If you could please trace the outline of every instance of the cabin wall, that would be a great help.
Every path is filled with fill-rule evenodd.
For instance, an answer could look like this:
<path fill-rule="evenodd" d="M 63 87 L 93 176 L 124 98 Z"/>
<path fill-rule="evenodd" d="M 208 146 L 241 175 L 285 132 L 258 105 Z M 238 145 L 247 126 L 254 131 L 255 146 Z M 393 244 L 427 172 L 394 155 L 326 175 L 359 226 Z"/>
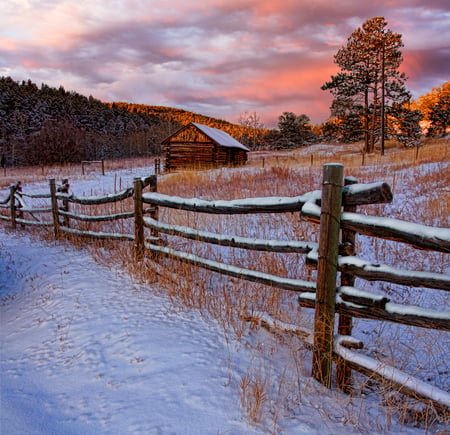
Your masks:
<path fill-rule="evenodd" d="M 244 165 L 247 160 L 247 152 L 236 148 L 222 147 L 212 143 L 168 143 L 165 149 L 166 156 L 165 171 L 190 168 L 200 168 Z"/>
<path fill-rule="evenodd" d="M 169 143 L 166 147 L 166 162 L 165 169 L 170 170 L 186 168 L 192 167 L 196 168 L 214 166 L 214 160 L 213 156 L 214 152 L 214 144 L 205 142 L 201 143 Z"/>

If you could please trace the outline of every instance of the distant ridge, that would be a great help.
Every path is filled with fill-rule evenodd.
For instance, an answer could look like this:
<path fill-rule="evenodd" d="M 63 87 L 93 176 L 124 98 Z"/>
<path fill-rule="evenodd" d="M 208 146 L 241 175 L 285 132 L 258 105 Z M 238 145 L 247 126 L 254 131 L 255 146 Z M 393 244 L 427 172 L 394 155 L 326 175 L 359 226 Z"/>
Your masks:
<path fill-rule="evenodd" d="M 112 108 L 112 107 L 123 108 L 132 113 L 144 114 L 148 116 L 154 116 L 162 120 L 169 120 L 182 126 L 186 125 L 192 122 L 203 124 L 211 127 L 220 129 L 226 132 L 238 140 L 242 136 L 244 129 L 242 126 L 223 120 L 189 111 L 183 109 L 164 106 L 138 104 L 122 102 L 110 102 L 105 104 Z"/>

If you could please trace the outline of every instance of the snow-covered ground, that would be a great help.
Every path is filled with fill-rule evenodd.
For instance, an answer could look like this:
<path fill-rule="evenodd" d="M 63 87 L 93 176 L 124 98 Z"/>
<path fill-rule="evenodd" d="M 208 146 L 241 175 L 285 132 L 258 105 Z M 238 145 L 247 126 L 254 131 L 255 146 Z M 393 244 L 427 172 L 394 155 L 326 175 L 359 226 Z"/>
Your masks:
<path fill-rule="evenodd" d="M 253 433 L 239 407 L 239 394 L 229 379 L 226 344 L 215 327 L 207 324 L 195 312 L 182 312 L 172 309 L 168 298 L 134 282 L 120 270 L 111 270 L 97 264 L 84 252 L 63 244 L 46 244 L 26 236 L 2 234 L 1 255 L 1 429 L 1 434 L 114 433 Z"/>
<path fill-rule="evenodd" d="M 255 362 L 255 353 L 249 344 L 251 340 L 238 340 L 229 335 L 225 337 L 222 329 L 215 321 L 205 319 L 196 311 L 174 306 L 168 296 L 159 289 L 139 283 L 118 267 L 101 265 L 93 260 L 88 250 L 75 248 L 65 241 L 47 242 L 20 231 L 11 232 L 0 222 L 0 434 L 245 434 L 274 432 L 316 434 L 372 433 L 378 430 L 408 433 L 422 433 L 423 429 L 405 426 L 393 420 L 390 426 L 385 423 L 390 416 L 378 404 L 378 399 L 350 400 L 336 391 L 327 391 L 304 373 L 292 390 L 299 390 L 296 410 L 278 412 L 276 402 L 260 425 L 250 425 L 241 403 L 241 382 Z M 94 175 L 73 182 L 71 191 L 78 196 L 113 192 L 119 176 L 123 187 L 130 187 L 133 177 L 149 175 L 150 170 L 136 169 L 102 177 Z M 48 188 L 44 182 L 26 186 L 26 192 L 44 192 Z M 258 343 L 270 347 L 275 337 L 263 331 Z M 281 383 L 284 364 L 279 363 Z M 100 191 L 92 190 L 100 182 Z"/>

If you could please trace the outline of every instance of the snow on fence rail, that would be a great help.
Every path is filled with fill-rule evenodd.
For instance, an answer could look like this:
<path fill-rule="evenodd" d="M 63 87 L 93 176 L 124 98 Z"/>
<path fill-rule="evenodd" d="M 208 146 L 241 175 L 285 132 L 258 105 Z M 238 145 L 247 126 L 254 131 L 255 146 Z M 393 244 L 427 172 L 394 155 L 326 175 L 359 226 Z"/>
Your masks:
<path fill-rule="evenodd" d="M 148 251 L 159 256 L 170 257 L 208 270 L 277 288 L 299 292 L 298 301 L 301 306 L 315 309 L 315 329 L 309 335 L 294 325 L 283 330 L 298 329 L 312 347 L 313 355 L 313 377 L 330 387 L 332 361 L 336 360 L 337 380 L 340 388 L 349 391 L 351 369 L 379 378 L 388 379 L 397 388 L 444 409 L 449 410 L 450 396 L 447 392 L 436 393 L 436 388 L 426 388 L 423 382 L 408 382 L 407 386 L 401 380 L 412 377 L 392 368 L 379 368 L 379 362 L 351 351 L 345 347 L 362 347 L 351 336 L 353 316 L 450 331 L 450 313 L 393 303 L 387 296 L 373 294 L 354 288 L 355 276 L 370 281 L 383 281 L 415 287 L 424 287 L 446 291 L 450 291 L 450 276 L 438 273 L 405 270 L 385 265 L 373 264 L 357 257 L 354 251 L 356 233 L 407 243 L 417 248 L 450 253 L 450 229 L 429 227 L 387 218 L 367 216 L 356 213 L 357 206 L 390 202 L 393 194 L 387 183 L 359 184 L 351 177 L 346 178 L 346 185 L 342 186 L 343 169 L 341 165 L 325 164 L 322 191 L 314 191 L 296 197 L 282 198 L 278 197 L 252 198 L 227 201 L 207 201 L 194 198 L 183 198 L 157 193 L 157 175 L 135 179 L 133 186 L 118 193 L 102 196 L 78 198 L 70 193 L 67 179 L 57 188 L 54 180 L 49 180 L 50 194 L 23 194 L 20 182 L 11 186 L 9 196 L 0 202 L 0 208 L 9 209 L 9 216 L 0 212 L 0 219 L 9 220 L 15 229 L 17 223 L 52 226 L 56 238 L 64 233 L 92 238 L 134 241 L 136 258 L 141 258 Z M 304 219 L 320 225 L 318 242 L 265 240 L 219 234 L 177 225 L 169 225 L 158 220 L 159 206 L 192 212 L 218 214 L 242 214 L 299 212 Z M 161 234 L 229 247 L 268 252 L 305 254 L 307 265 L 317 266 L 317 282 L 282 277 L 218 262 L 163 246 Z M 81 230 L 73 227 L 73 221 L 90 222 L 106 222 L 134 218 L 134 235 Z M 80 214 L 69 210 L 69 203 L 91 206 L 120 202 L 133 197 L 135 210 L 99 216 Z M 51 207 L 28 208 L 24 197 L 50 199 Z M 340 314 L 337 335 L 334 330 L 334 313 Z M 45 213 L 52 215 L 52 221 L 44 221 L 38 216 Z M 336 286 L 337 273 L 341 274 L 341 287 Z M 150 229 L 151 235 L 145 236 L 144 228 Z M 23 219 L 26 213 L 33 219 Z M 280 324 L 265 320 L 265 324 Z M 149 187 L 149 192 L 142 193 L 145 187 Z M 144 210 L 144 203 L 151 206 Z"/>

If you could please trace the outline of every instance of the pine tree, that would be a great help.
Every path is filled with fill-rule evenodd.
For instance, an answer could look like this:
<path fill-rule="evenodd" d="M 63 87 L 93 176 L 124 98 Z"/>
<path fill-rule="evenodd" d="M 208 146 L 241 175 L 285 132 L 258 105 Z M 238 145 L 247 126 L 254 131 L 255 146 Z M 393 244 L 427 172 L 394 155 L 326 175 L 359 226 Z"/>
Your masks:
<path fill-rule="evenodd" d="M 353 100 L 354 113 L 359 115 L 363 120 L 366 152 L 373 152 L 376 137 L 381 137 L 382 151 L 384 153 L 385 123 L 386 112 L 395 113 L 395 107 L 409 100 L 410 96 L 404 85 L 407 79 L 405 75 L 397 71 L 403 60 L 400 49 L 403 45 L 401 35 L 386 28 L 387 24 L 384 18 L 380 16 L 368 20 L 350 35 L 345 46 L 340 49 L 335 56 L 335 63 L 341 68 L 341 72 L 331 77 L 331 81 L 326 83 L 322 86 L 322 90 L 328 90 L 334 95 L 334 99 L 344 101 L 349 98 Z"/>
<path fill-rule="evenodd" d="M 430 108 L 429 119 L 431 123 L 429 133 L 430 135 L 439 134 L 446 136 L 447 128 L 450 124 L 450 82 L 445 83 L 439 91 L 436 101 Z"/>

